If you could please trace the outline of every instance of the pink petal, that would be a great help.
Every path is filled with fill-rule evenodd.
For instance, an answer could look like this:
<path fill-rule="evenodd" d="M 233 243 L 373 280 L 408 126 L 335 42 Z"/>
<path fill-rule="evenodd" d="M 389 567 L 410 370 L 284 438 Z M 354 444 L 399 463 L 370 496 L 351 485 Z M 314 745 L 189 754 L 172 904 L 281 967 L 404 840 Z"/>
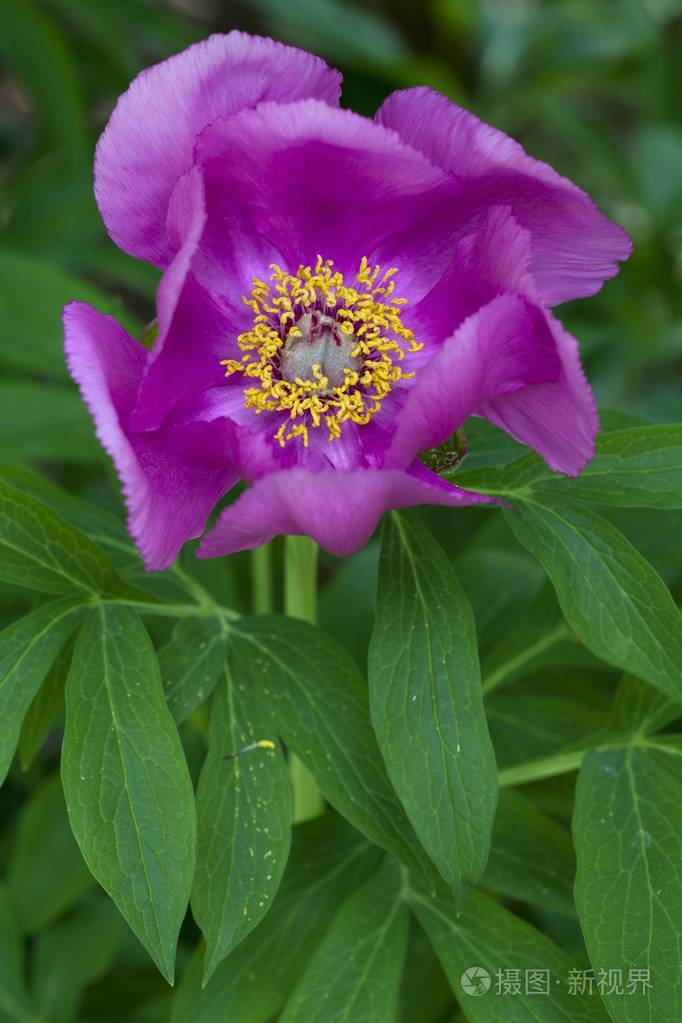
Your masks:
<path fill-rule="evenodd" d="M 456 244 L 449 267 L 428 293 L 413 308 L 410 303 L 405 310 L 405 319 L 419 340 L 428 345 L 439 344 L 457 329 L 464 320 L 501 293 L 516 292 L 533 299 L 537 298 L 537 290 L 530 271 L 531 259 L 531 240 L 529 232 L 521 227 L 508 206 L 491 206 L 476 230 L 464 237 Z"/>
<path fill-rule="evenodd" d="M 236 208 L 249 217 L 256 231 L 277 244 L 288 267 L 295 269 L 299 263 L 314 264 L 318 254 L 333 261 L 345 273 L 356 269 L 362 256 L 370 256 L 382 239 L 418 223 L 425 210 L 442 200 L 442 188 L 450 184 L 446 175 L 387 129 L 350 111 L 333 108 L 313 99 L 285 105 L 266 103 L 228 119 L 217 121 L 207 128 L 197 144 L 196 157 L 204 169 L 209 224 L 228 224 Z"/>
<path fill-rule="evenodd" d="M 621 228 L 602 215 L 585 193 L 546 164 L 529 157 L 518 143 L 428 88 L 420 87 L 392 93 L 376 114 L 378 122 L 397 131 L 406 142 L 423 152 L 433 163 L 456 177 L 460 183 L 459 195 L 450 212 L 452 230 L 456 232 L 458 223 L 479 217 L 490 204 L 509 205 L 518 221 L 532 234 L 532 269 L 544 302 L 551 305 L 573 298 L 594 294 L 607 279 L 617 274 L 617 262 L 628 258 L 631 250 L 630 240 Z"/>
<path fill-rule="evenodd" d="M 554 381 L 540 382 L 506 395 L 483 402 L 476 411 L 540 454 L 552 469 L 570 476 L 576 476 L 594 455 L 596 435 L 600 429 L 595 401 L 581 366 L 577 342 L 553 316 L 546 315 L 561 363 L 560 373 Z"/>
<path fill-rule="evenodd" d="M 131 431 L 129 422 L 147 355 L 144 348 L 128 336 L 115 320 L 82 303 L 72 303 L 64 310 L 65 344 L 67 362 L 94 419 L 98 438 L 113 460 L 120 478 L 128 510 L 128 527 L 149 570 L 168 568 L 186 540 L 199 536 L 215 503 L 236 482 L 237 474 L 228 464 L 229 436 L 225 421 L 187 423 L 180 429 L 138 434 Z"/>
<path fill-rule="evenodd" d="M 227 356 L 228 339 L 232 333 L 232 325 L 223 312 L 192 272 L 193 263 L 206 221 L 203 182 L 199 168 L 193 167 L 180 177 L 170 198 L 167 220 L 168 236 L 172 239 L 176 253 L 160 282 L 157 295 L 157 306 L 159 333 L 142 375 L 135 408 L 131 417 L 131 424 L 137 430 L 150 430 L 158 428 L 173 408 L 211 387 L 224 383 L 224 370 L 219 361 Z"/>
<path fill-rule="evenodd" d="M 420 452 L 443 442 L 472 414 L 488 402 L 542 381 L 555 381 L 560 372 L 561 364 L 542 312 L 525 299 L 512 293 L 496 298 L 464 322 L 425 366 L 418 372 L 401 413 L 386 461 L 387 466 L 405 466 Z"/>
<path fill-rule="evenodd" d="M 164 339 L 171 326 L 180 296 L 190 270 L 192 259 L 198 246 L 206 221 L 203 181 L 199 169 L 193 167 L 179 178 L 170 198 L 167 219 L 167 233 L 176 254 L 160 281 L 157 296 L 157 310 L 159 337 L 155 349 L 162 349 Z M 157 355 L 155 350 L 152 363 Z"/>
<path fill-rule="evenodd" d="M 348 472 L 337 470 L 315 473 L 299 468 L 280 471 L 260 478 L 230 506 L 223 510 L 215 526 L 202 541 L 198 554 L 202 558 L 220 556 L 262 545 L 277 535 L 308 535 L 335 556 L 349 555 L 366 544 L 384 511 L 428 503 L 455 506 L 488 502 L 492 499 L 451 486 L 421 467 L 414 472 L 398 470 L 356 469 Z"/>
<path fill-rule="evenodd" d="M 331 104 L 338 104 L 341 76 L 318 58 L 304 51 L 236 31 L 225 35 L 215 35 L 141 73 L 119 100 L 97 148 L 95 168 L 95 188 L 98 205 L 113 240 L 128 253 L 163 267 L 171 260 L 173 251 L 164 229 L 169 198 L 179 177 L 191 166 L 195 138 L 211 122 L 267 100 L 286 102 L 310 96 Z"/>

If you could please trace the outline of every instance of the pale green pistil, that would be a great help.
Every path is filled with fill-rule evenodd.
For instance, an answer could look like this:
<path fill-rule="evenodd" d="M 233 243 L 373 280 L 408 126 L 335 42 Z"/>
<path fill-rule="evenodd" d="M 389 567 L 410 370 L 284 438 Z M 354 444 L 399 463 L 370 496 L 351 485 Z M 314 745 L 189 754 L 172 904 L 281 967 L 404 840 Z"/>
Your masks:
<path fill-rule="evenodd" d="M 352 353 L 357 344 L 354 334 L 341 330 L 336 319 L 313 310 L 301 316 L 296 323 L 296 331 L 286 339 L 282 352 L 281 371 L 283 379 L 293 383 L 297 380 L 314 380 L 313 366 L 319 366 L 322 375 L 327 378 L 327 384 L 320 394 L 333 394 L 333 388 L 343 386 L 348 371 L 357 372 L 362 365 L 362 355 Z"/>

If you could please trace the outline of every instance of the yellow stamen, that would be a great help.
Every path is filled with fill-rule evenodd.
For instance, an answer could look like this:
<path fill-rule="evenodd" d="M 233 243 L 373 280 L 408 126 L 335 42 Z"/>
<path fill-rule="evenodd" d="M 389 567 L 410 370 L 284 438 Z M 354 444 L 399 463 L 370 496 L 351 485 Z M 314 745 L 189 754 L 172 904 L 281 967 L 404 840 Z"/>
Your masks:
<path fill-rule="evenodd" d="M 273 436 L 283 448 L 287 440 L 300 437 L 305 448 L 309 443 L 309 430 L 325 425 L 330 442 L 340 436 L 344 422 L 366 425 L 380 409 L 383 401 L 399 381 L 411 378 L 400 366 L 407 352 L 416 352 L 423 347 L 403 324 L 400 311 L 408 300 L 394 297 L 396 267 L 381 273 L 380 266 L 371 266 L 363 256 L 353 284 L 346 284 L 341 273 L 333 269 L 333 262 L 318 256 L 314 267 L 300 266 L 293 276 L 272 263 L 269 283 L 254 277 L 251 294 L 242 300 L 254 313 L 253 328 L 237 337 L 243 358 L 222 360 L 227 376 L 238 373 L 254 380 L 255 386 L 244 389 L 245 406 L 256 412 L 287 412 L 288 418 Z M 330 324 L 332 317 L 341 337 L 345 335 L 353 345 L 349 353 L 355 367 L 345 367 L 343 383 L 333 386 L 320 363 L 312 364 L 308 378 L 282 379 L 279 371 L 285 342 L 300 337 L 305 345 L 304 331 L 297 326 L 306 312 L 318 310 Z"/>

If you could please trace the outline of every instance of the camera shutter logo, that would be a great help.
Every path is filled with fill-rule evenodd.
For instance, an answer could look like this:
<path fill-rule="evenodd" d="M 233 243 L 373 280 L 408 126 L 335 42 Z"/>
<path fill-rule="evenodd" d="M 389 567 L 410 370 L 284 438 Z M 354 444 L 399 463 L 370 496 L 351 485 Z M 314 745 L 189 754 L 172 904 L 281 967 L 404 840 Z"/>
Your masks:
<path fill-rule="evenodd" d="M 490 989 L 491 983 L 491 978 L 489 973 L 482 967 L 469 967 L 463 974 L 461 978 L 461 984 L 463 991 L 469 995 L 476 997 L 484 995 Z"/>

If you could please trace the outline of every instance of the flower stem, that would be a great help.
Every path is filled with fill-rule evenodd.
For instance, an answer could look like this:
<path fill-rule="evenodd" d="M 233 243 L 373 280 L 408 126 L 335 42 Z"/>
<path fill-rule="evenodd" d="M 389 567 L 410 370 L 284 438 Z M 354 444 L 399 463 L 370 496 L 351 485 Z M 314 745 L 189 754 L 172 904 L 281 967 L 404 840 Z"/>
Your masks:
<path fill-rule="evenodd" d="M 287 615 L 305 620 L 312 624 L 316 622 L 317 600 L 317 575 L 318 547 L 310 538 L 299 536 L 285 536 L 284 610 Z M 324 800 L 315 781 L 305 765 L 292 753 L 288 759 L 293 796 L 293 821 L 297 823 L 320 815 L 324 809 Z"/>
<path fill-rule="evenodd" d="M 272 612 L 273 604 L 272 583 L 273 579 L 272 564 L 272 548 L 269 543 L 251 551 L 251 570 L 252 602 L 254 614 Z"/>
<path fill-rule="evenodd" d="M 498 776 L 500 787 L 520 785 L 557 776 L 577 770 L 580 766 L 589 749 L 583 748 L 562 753 L 501 769 Z"/>
<path fill-rule="evenodd" d="M 592 751 L 603 751 L 622 748 L 634 741 L 632 736 L 612 735 L 600 732 L 595 734 L 580 747 L 564 751 L 516 765 L 501 769 L 498 774 L 499 787 L 505 787 L 525 784 L 572 772 L 579 769 L 585 756 Z"/>
<path fill-rule="evenodd" d="M 318 548 L 315 542 L 304 536 L 285 536 L 285 586 L 284 601 L 286 614 L 315 624 L 317 613 L 317 574 Z"/>

